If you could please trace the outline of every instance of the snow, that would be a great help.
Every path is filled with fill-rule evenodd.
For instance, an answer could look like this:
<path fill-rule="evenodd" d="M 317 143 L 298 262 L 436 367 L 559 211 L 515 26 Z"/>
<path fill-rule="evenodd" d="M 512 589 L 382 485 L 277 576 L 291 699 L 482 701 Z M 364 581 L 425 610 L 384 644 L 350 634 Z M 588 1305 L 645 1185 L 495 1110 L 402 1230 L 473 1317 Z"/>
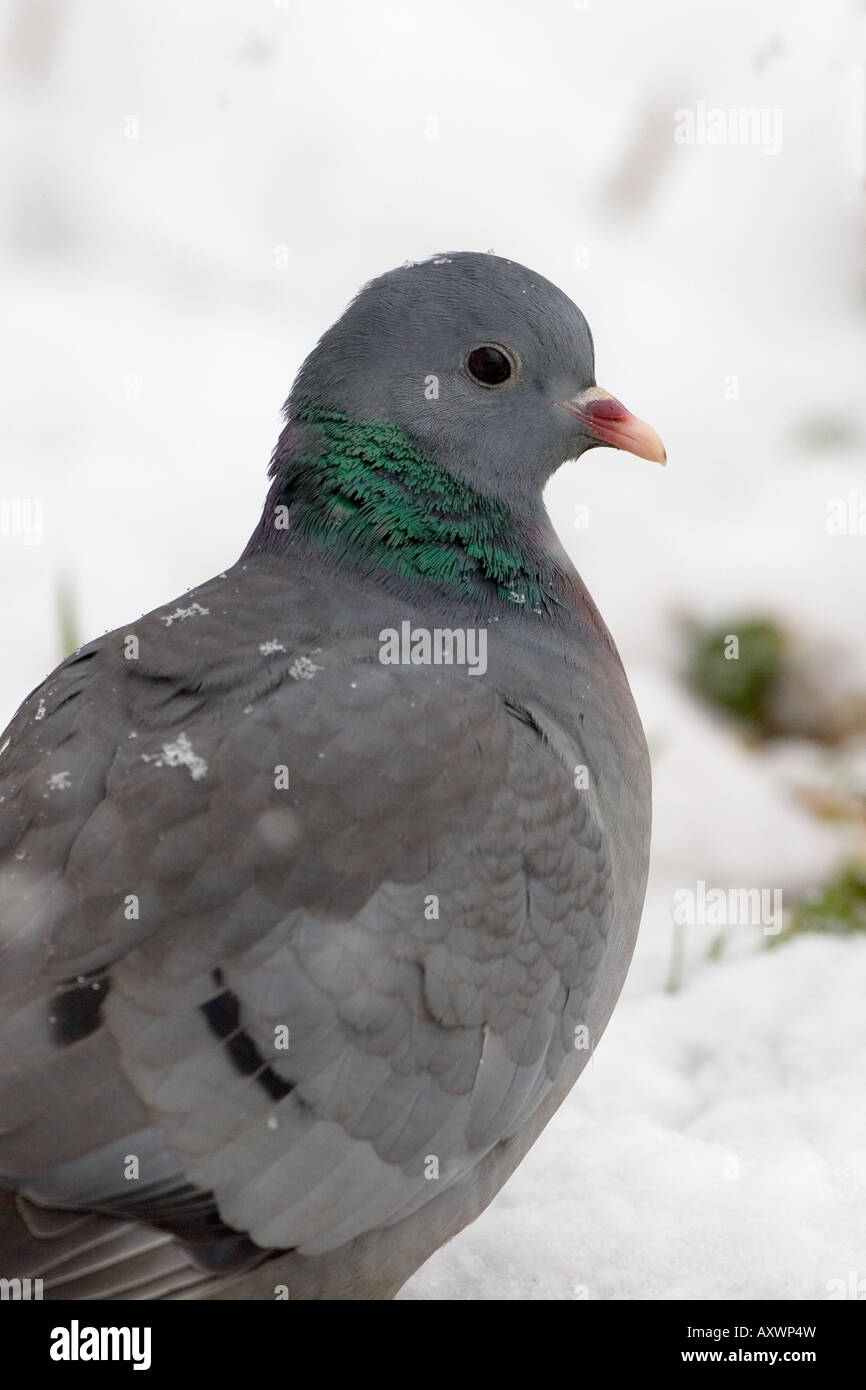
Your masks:
<path fill-rule="evenodd" d="M 317 672 L 324 668 L 319 665 L 315 664 L 310 657 L 303 655 L 295 659 L 289 668 L 289 674 L 293 679 L 300 680 L 312 680 Z"/>
<path fill-rule="evenodd" d="M 827 1299 L 829 1282 L 863 1267 L 863 1204 L 866 1197 L 866 1116 L 862 1105 L 864 1024 L 862 996 L 866 943 L 811 939 L 717 964 L 702 963 L 678 994 L 646 989 L 633 975 L 603 1042 L 575 1090 L 485 1216 L 430 1260 L 402 1292 L 403 1298 Z M 656 893 L 650 900 L 641 952 L 665 931 L 670 904 Z"/>
<path fill-rule="evenodd" d="M 239 554 L 260 513 L 279 409 L 304 354 L 364 281 L 387 267 L 463 249 L 495 249 L 556 281 L 586 310 L 596 342 L 598 381 L 663 436 L 668 470 L 601 448 L 561 471 L 547 490 L 553 519 L 619 644 L 651 742 L 655 783 L 653 867 L 640 941 L 621 1003 L 583 1078 L 492 1207 L 410 1281 L 403 1298 L 825 1298 L 863 1287 L 866 1166 L 866 941 L 806 936 L 770 948 L 760 926 L 673 926 L 675 893 L 760 886 L 793 901 L 864 845 L 862 823 L 815 819 L 802 791 L 831 788 L 863 802 L 865 745 L 824 748 L 802 741 L 755 749 L 695 704 L 679 682 L 682 621 L 768 611 L 801 637 L 834 643 L 845 659 L 839 672 L 812 658 L 823 679 L 865 687 L 863 484 L 863 14 L 853 4 L 739 0 L 697 10 L 685 0 L 497 7 L 439 5 L 319 3 L 123 7 L 97 0 L 86 6 L 4 5 L 0 220 L 4 418 L 0 471 L 0 705 L 6 717 L 59 660 L 56 590 L 74 588 L 83 639 L 165 603 L 167 625 L 202 613 L 177 599 Z M 711 110 L 770 112 L 763 142 L 708 142 Z M 40 49 L 12 41 L 29 11 L 59 15 L 57 34 Z M 181 738 L 154 757 L 203 777 L 207 765 Z M 319 668 L 307 656 L 291 675 L 310 679 Z"/>
<path fill-rule="evenodd" d="M 166 768 L 185 767 L 189 770 L 192 780 L 197 781 L 205 777 L 208 771 L 208 765 L 205 759 L 194 751 L 189 736 L 184 732 L 180 732 L 176 740 L 163 743 L 161 752 L 157 754 L 140 754 L 141 760 L 147 763 L 153 763 L 156 768 Z"/>
<path fill-rule="evenodd" d="M 194 602 L 186 607 L 178 606 L 173 613 L 166 615 L 159 615 L 160 620 L 168 627 L 172 626 L 176 621 L 184 621 L 189 618 L 197 616 L 205 616 L 209 614 L 209 609 L 196 602 Z"/>

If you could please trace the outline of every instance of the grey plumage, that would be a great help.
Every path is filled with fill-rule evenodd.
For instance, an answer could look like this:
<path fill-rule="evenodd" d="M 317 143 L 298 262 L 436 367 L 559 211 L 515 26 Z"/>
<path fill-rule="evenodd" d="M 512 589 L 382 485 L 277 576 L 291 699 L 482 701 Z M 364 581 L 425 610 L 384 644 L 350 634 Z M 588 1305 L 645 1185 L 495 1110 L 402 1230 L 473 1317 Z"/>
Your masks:
<path fill-rule="evenodd" d="M 478 493 L 509 505 L 555 569 L 557 602 L 533 614 L 320 547 L 296 525 L 276 538 L 265 520 L 241 560 L 224 575 L 78 651 L 25 701 L 3 738 L 0 759 L 0 1185 L 0 1277 L 43 1274 L 46 1297 L 272 1298 L 280 1285 L 294 1298 L 386 1298 L 490 1201 L 570 1089 L 590 1053 L 574 1044 L 583 1025 L 594 1048 L 620 992 L 637 931 L 647 871 L 650 810 L 647 747 L 618 656 L 598 613 L 555 538 L 540 498 L 552 470 L 600 440 L 557 404 L 593 387 L 592 341 L 580 311 L 542 277 L 491 256 L 453 255 L 394 272 L 369 285 L 305 363 L 292 396 L 274 472 L 298 454 L 306 406 L 324 404 L 363 420 L 387 419 Z M 378 634 L 407 620 L 415 626 L 489 629 L 487 672 L 474 677 L 458 666 L 381 665 Z M 506 344 L 521 367 L 511 392 L 479 390 L 461 364 L 477 342 Z M 428 400 L 422 384 L 433 373 L 440 395 Z"/>

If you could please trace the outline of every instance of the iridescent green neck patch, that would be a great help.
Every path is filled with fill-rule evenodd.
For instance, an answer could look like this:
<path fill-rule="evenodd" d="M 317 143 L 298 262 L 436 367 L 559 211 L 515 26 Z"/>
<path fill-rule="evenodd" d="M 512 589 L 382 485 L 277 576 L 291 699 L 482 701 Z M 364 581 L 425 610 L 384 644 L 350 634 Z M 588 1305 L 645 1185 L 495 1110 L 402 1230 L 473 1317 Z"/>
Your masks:
<path fill-rule="evenodd" d="M 300 531 L 320 546 L 342 551 L 392 571 L 401 578 L 440 584 L 480 601 L 494 596 L 505 604 L 528 611 L 545 611 L 561 603 L 554 591 L 556 571 L 552 558 L 532 545 L 513 513 L 503 503 L 482 495 L 425 456 L 401 429 L 386 421 L 363 422 L 335 410 L 306 411 L 300 421 L 318 426 L 319 443 L 315 452 L 303 451 L 292 460 L 273 501 L 285 507 Z"/>

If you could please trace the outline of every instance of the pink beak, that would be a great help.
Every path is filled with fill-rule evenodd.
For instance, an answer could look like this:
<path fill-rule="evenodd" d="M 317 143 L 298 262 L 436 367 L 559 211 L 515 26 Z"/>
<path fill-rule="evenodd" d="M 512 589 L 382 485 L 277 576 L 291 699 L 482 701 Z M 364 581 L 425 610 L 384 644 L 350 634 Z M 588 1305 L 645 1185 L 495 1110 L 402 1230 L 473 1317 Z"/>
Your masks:
<path fill-rule="evenodd" d="M 666 464 L 666 453 L 660 437 L 651 426 L 634 416 L 616 398 L 597 386 L 587 388 L 572 399 L 556 403 L 581 422 L 598 443 L 624 450 L 643 458 Z"/>

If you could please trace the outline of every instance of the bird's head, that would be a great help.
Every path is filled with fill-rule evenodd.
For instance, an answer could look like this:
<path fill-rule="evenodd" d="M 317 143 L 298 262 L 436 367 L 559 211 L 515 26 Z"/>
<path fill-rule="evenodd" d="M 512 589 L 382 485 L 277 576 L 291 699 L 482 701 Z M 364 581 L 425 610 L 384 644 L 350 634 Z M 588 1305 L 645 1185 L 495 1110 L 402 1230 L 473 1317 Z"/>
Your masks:
<path fill-rule="evenodd" d="M 508 501 L 538 495 L 548 478 L 563 463 L 598 445 L 609 445 L 664 463 L 665 452 L 658 434 L 595 384 L 593 339 L 583 314 L 557 286 L 523 266 L 491 254 L 462 252 L 438 256 L 388 272 L 367 284 L 323 337 L 303 365 L 286 407 L 290 417 L 323 407 L 343 411 L 362 420 L 386 420 L 400 427 L 431 457 L 479 491 Z"/>

